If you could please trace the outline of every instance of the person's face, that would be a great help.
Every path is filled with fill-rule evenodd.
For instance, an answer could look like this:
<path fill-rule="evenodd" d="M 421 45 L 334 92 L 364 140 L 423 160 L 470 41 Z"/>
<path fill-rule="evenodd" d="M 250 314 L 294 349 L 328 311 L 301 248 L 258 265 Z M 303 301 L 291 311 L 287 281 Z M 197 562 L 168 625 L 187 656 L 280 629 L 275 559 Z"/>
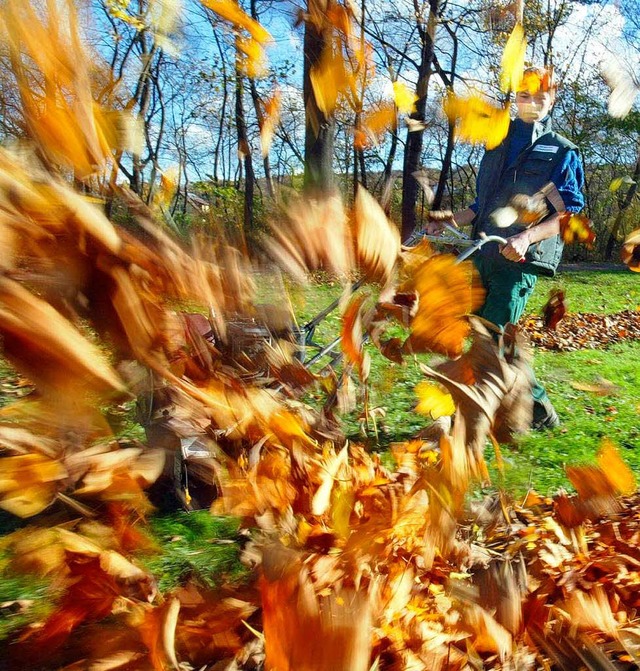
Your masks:
<path fill-rule="evenodd" d="M 516 94 L 516 102 L 518 113 L 518 117 L 526 123 L 532 123 L 540 121 L 546 117 L 551 109 L 555 100 L 555 93 L 542 91 L 532 94 L 527 91 L 521 91 Z"/>

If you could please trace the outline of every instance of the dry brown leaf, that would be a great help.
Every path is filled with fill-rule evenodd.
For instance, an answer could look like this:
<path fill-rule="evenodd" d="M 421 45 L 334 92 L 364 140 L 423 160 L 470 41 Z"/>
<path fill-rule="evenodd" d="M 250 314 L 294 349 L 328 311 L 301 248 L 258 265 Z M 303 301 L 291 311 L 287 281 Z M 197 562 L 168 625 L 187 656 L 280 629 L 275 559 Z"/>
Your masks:
<path fill-rule="evenodd" d="M 385 284 L 391 279 L 400 251 L 400 236 L 398 228 L 387 217 L 382 208 L 372 196 L 360 185 L 357 191 L 353 212 L 355 229 L 355 239 L 358 261 L 367 278 L 373 281 L 380 281 Z"/>
<path fill-rule="evenodd" d="M 107 362 L 102 352 L 85 338 L 65 319 L 47 303 L 35 296 L 15 282 L 6 278 L 0 278 L 0 330 L 4 336 L 4 349 L 6 356 L 18 366 L 32 381 L 46 392 L 59 394 L 61 389 L 66 389 L 68 394 L 76 396 L 84 404 L 84 390 L 91 389 L 104 393 L 110 391 L 124 392 L 124 386 Z"/>
<path fill-rule="evenodd" d="M 640 272 L 640 228 L 630 233 L 625 239 L 621 251 L 621 257 L 623 262 L 633 271 Z"/>

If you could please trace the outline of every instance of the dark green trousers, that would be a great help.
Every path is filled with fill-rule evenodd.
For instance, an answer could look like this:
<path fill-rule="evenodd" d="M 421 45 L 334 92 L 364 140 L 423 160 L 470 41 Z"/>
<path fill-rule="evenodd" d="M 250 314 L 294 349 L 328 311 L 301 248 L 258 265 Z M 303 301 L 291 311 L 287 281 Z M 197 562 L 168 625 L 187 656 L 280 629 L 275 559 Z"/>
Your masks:
<path fill-rule="evenodd" d="M 495 258 L 476 253 L 473 259 L 486 292 L 485 302 L 478 312 L 479 316 L 503 328 L 508 323 L 517 323 L 523 313 L 537 281 L 537 275 L 523 271 L 517 263 L 510 262 L 502 257 Z M 532 395 L 535 403 L 545 405 L 550 403 L 544 387 L 537 381 L 532 369 Z"/>

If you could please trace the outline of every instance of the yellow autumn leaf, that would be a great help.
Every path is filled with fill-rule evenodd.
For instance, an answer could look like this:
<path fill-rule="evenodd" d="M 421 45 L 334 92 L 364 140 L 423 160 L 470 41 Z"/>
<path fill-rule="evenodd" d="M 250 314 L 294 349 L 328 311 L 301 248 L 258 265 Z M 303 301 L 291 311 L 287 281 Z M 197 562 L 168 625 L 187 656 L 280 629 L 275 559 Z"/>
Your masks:
<path fill-rule="evenodd" d="M 396 80 L 393 84 L 394 101 L 399 112 L 403 114 L 411 114 L 415 109 L 415 103 L 417 102 L 418 98 L 417 94 L 409 90 L 407 86 L 403 83 Z"/>
<path fill-rule="evenodd" d="M 616 192 L 624 185 L 628 185 L 630 186 L 636 183 L 628 176 L 624 176 L 613 179 L 609 186 L 609 190 L 612 192 Z"/>
<path fill-rule="evenodd" d="M 319 63 L 311 68 L 310 75 L 311 83 L 318 108 L 327 116 L 331 115 L 337 106 L 338 98 L 354 88 L 355 84 L 354 75 L 344 58 L 340 43 L 337 39 L 333 44 L 328 44 L 325 48 Z"/>
<path fill-rule="evenodd" d="M 508 132 L 510 121 L 509 107 L 496 107 L 479 94 L 473 93 L 466 97 L 458 96 L 450 91 L 444 101 L 443 107 L 446 115 L 452 122 L 456 123 L 456 130 L 458 138 L 473 144 L 484 144 L 487 149 L 492 149 L 499 145 L 506 136 Z"/>
<path fill-rule="evenodd" d="M 267 62 L 265 50 L 260 42 L 251 37 L 238 36 L 236 40 L 236 44 L 240 55 L 240 67 L 244 74 L 251 78 L 258 78 L 264 76 L 267 71 Z"/>
<path fill-rule="evenodd" d="M 155 206 L 164 209 L 168 208 L 176 192 L 179 179 L 179 170 L 178 166 L 172 166 L 161 173 L 159 188 L 155 193 L 153 202 Z"/>
<path fill-rule="evenodd" d="M 435 420 L 443 416 L 451 416 L 455 411 L 455 405 L 453 399 L 450 394 L 444 391 L 435 384 L 428 382 L 420 382 L 415 389 L 419 402 L 415 409 L 420 414 L 428 416 Z"/>
<path fill-rule="evenodd" d="M 500 82 L 501 90 L 506 93 L 517 90 L 523 78 L 525 54 L 527 46 L 527 43 L 522 25 L 518 21 L 508 39 L 504 49 L 501 65 Z"/>

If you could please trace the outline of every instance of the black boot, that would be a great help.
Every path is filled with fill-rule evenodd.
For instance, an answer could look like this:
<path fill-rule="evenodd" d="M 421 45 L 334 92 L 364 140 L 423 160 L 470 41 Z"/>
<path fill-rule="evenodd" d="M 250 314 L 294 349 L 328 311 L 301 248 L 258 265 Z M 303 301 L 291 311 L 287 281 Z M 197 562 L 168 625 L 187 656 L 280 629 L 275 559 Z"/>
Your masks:
<path fill-rule="evenodd" d="M 560 420 L 556 411 L 551 402 L 547 399 L 542 401 L 534 400 L 533 410 L 532 429 L 537 431 L 541 431 L 554 428 L 560 425 Z"/>

